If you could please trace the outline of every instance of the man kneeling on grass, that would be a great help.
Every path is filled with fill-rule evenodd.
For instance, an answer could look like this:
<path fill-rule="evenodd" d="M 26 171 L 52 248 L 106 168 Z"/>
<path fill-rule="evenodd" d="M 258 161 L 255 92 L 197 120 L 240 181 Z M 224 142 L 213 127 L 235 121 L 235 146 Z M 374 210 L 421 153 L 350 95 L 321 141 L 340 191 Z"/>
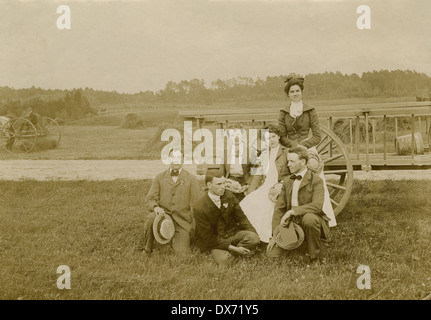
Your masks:
<path fill-rule="evenodd" d="M 226 185 L 224 176 L 218 171 L 209 170 L 206 174 L 205 179 L 205 183 L 208 188 L 208 193 L 203 196 L 198 202 L 194 208 L 194 215 L 196 222 L 196 246 L 205 252 L 210 251 L 217 264 L 222 265 L 230 265 L 234 259 L 234 255 L 248 257 L 254 254 L 256 249 L 260 242 L 259 236 L 243 212 L 235 195 L 231 192 L 225 189 Z"/>
<path fill-rule="evenodd" d="M 193 223 L 192 210 L 193 203 L 200 199 L 203 193 L 195 176 L 188 172 L 182 168 L 183 158 L 182 154 L 180 150 L 172 150 L 169 154 L 171 163 L 170 168 L 157 175 L 153 182 L 146 198 L 146 202 L 149 210 L 149 214 L 144 227 L 144 252 L 148 254 L 152 253 L 155 236 L 153 231 L 154 222 L 157 216 L 172 220 L 174 229 L 175 230 L 172 238 L 166 241 L 166 243 L 171 242 L 173 250 L 178 253 L 188 252 L 190 249 L 190 234 L 192 230 Z"/>
<path fill-rule="evenodd" d="M 282 189 L 274 209 L 273 220 L 273 234 L 278 225 L 286 226 L 291 219 L 298 221 L 304 230 L 310 264 L 318 261 L 320 257 L 320 237 L 328 239 L 329 231 L 329 227 L 328 223 L 331 219 L 322 211 L 324 200 L 324 188 L 322 179 L 307 168 L 308 154 L 306 147 L 297 146 L 297 147 L 290 149 L 287 155 L 288 159 L 288 167 L 293 175 L 284 179 Z M 267 248 L 267 256 L 270 258 L 278 258 L 287 251 L 276 245 L 274 241 L 271 241 Z"/>

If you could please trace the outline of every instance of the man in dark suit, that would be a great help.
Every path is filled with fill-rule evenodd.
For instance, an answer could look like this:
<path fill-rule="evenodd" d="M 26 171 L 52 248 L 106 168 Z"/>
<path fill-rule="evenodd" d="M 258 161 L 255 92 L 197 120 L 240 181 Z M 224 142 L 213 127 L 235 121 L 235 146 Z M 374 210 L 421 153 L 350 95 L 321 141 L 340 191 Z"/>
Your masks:
<path fill-rule="evenodd" d="M 229 265 L 234 261 L 234 255 L 247 257 L 252 255 L 260 242 L 260 240 L 255 230 L 243 212 L 238 201 L 232 192 L 225 190 L 225 179 L 219 170 L 210 170 L 206 173 L 205 182 L 208 188 L 208 193 L 203 196 L 198 202 L 194 208 L 194 215 L 196 223 L 196 240 L 195 245 L 202 251 L 206 252 L 210 251 L 217 264 L 222 265 Z"/>
<path fill-rule="evenodd" d="M 320 237 L 328 238 L 329 233 L 329 227 L 328 223 L 329 219 L 322 210 L 324 199 L 324 192 L 323 181 L 316 175 L 307 169 L 308 153 L 306 147 L 298 146 L 290 149 L 287 155 L 289 168 L 293 175 L 284 179 L 282 189 L 274 209 L 273 222 L 273 230 L 279 225 L 287 225 L 289 219 L 293 219 L 301 224 L 304 230 L 306 240 L 310 263 L 316 262 L 319 258 L 320 250 Z M 267 256 L 271 258 L 277 258 L 281 256 L 285 250 L 271 243 L 267 248 Z"/>
<path fill-rule="evenodd" d="M 172 150 L 169 154 L 171 161 L 170 168 L 157 175 L 153 181 L 146 198 L 146 201 L 149 212 L 144 228 L 144 251 L 148 254 L 152 252 L 154 240 L 153 225 L 156 215 L 167 214 L 171 216 L 175 227 L 175 233 L 172 239 L 172 246 L 175 252 L 185 252 L 189 250 L 190 244 L 190 233 L 193 228 L 193 220 L 192 211 L 193 203 L 196 203 L 201 197 L 203 193 L 195 176 L 183 169 L 182 166 L 183 158 L 180 150 Z"/>

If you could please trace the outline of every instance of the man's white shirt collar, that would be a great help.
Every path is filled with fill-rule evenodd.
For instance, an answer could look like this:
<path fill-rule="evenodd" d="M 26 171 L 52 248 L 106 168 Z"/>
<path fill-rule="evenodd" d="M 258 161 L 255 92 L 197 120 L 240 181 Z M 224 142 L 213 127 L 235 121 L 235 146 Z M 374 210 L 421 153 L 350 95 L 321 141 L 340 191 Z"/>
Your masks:
<path fill-rule="evenodd" d="M 219 209 L 221 206 L 221 201 L 220 196 L 219 196 L 212 194 L 209 190 L 208 195 L 210 198 Z"/>

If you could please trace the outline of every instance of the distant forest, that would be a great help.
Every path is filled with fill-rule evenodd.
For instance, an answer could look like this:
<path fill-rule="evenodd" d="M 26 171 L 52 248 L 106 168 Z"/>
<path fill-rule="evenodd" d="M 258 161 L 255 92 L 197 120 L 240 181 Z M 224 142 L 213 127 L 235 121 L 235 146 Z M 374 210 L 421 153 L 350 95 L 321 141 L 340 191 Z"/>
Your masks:
<path fill-rule="evenodd" d="M 56 90 L 36 88 L 18 89 L 6 87 L 0 87 L 0 115 L 20 115 L 26 108 L 31 107 L 39 114 L 65 120 L 78 119 L 97 112 L 96 107 L 110 104 L 151 103 L 161 102 L 168 103 L 194 103 L 211 104 L 216 102 L 237 101 L 248 101 L 282 99 L 286 75 L 267 76 L 266 79 L 241 77 L 225 80 L 216 80 L 207 85 L 204 80 L 199 79 L 185 80 L 178 82 L 169 81 L 163 90 L 155 92 L 147 90 L 132 94 L 95 90 L 90 88 L 69 90 Z M 411 96 L 416 97 L 429 97 L 431 86 L 431 78 L 425 74 L 407 70 L 396 70 L 392 71 L 382 70 L 363 73 L 361 77 L 356 74 L 328 73 L 306 74 L 305 79 L 304 99 L 312 98 L 319 99 L 332 99 Z"/>

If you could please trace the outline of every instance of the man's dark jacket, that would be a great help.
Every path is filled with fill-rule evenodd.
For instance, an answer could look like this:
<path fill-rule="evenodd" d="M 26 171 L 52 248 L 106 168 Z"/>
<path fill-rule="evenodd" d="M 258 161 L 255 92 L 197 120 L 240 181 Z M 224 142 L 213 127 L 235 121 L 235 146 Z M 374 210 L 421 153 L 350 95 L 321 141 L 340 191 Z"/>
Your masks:
<path fill-rule="evenodd" d="M 223 196 L 221 196 L 221 209 L 218 208 L 207 194 L 206 194 L 199 200 L 194 208 L 194 216 L 196 224 L 196 239 L 195 245 L 203 251 L 215 249 L 220 249 L 227 250 L 235 234 L 242 230 L 248 230 L 256 233 L 256 231 L 247 218 L 241 208 L 238 201 L 232 192 L 226 190 Z"/>

